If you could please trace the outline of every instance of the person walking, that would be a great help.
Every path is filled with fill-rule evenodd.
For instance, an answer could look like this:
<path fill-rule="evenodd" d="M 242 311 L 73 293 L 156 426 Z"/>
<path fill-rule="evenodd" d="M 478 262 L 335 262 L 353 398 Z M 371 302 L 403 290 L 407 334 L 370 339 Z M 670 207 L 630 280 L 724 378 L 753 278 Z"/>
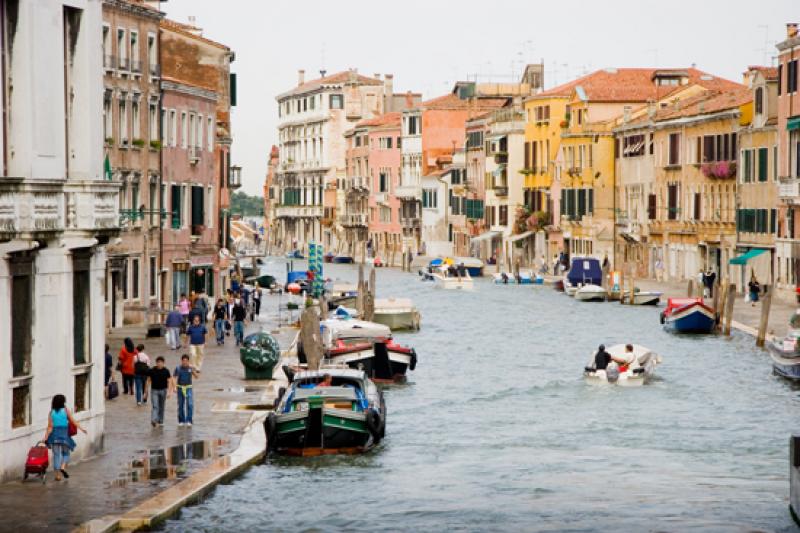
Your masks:
<path fill-rule="evenodd" d="M 79 430 L 86 434 L 86 430 L 74 419 L 71 412 L 66 406 L 66 397 L 62 394 L 56 394 L 51 400 L 51 410 L 48 417 L 48 425 L 43 440 L 52 451 L 56 482 L 63 478 L 70 478 L 67 470 L 70 454 L 74 449 L 76 444 L 71 435 L 70 424 L 75 427 L 75 431 Z"/>
<path fill-rule="evenodd" d="M 173 374 L 173 381 L 174 387 L 177 391 L 178 411 L 178 426 L 192 426 L 193 422 L 193 379 L 198 377 L 198 372 L 196 368 L 192 366 L 188 355 L 184 354 L 181 358 L 181 363 L 176 368 Z"/>
<path fill-rule="evenodd" d="M 237 297 L 234 301 L 234 305 L 231 313 L 231 317 L 233 321 L 234 334 L 236 342 L 236 346 L 243 344 L 244 334 L 244 322 L 246 319 L 246 310 L 241 299 Z"/>
<path fill-rule="evenodd" d="M 123 377 L 123 394 L 127 394 L 134 395 L 135 359 L 137 352 L 131 338 L 125 338 L 123 347 L 121 349 L 118 356 L 118 367 Z"/>
<path fill-rule="evenodd" d="M 178 304 L 180 313 L 183 319 L 182 326 L 183 332 L 189 324 L 188 319 L 192 306 L 191 301 L 187 297 L 185 293 L 181 293 L 181 295 Z"/>
<path fill-rule="evenodd" d="M 705 282 L 708 295 L 709 299 L 714 297 L 714 287 L 716 279 L 716 274 L 710 267 L 706 274 L 705 278 Z"/>
<path fill-rule="evenodd" d="M 137 352 L 134 358 L 134 379 L 136 400 L 137 406 L 147 402 L 147 383 L 149 375 L 151 362 L 150 357 L 144 352 L 145 348 L 143 344 L 139 344 L 136 348 Z"/>
<path fill-rule="evenodd" d="M 206 325 L 207 321 L 209 312 L 209 304 L 208 300 L 204 291 L 201 291 L 197 296 L 196 308 L 202 313 L 201 318 L 202 323 Z"/>
<path fill-rule="evenodd" d="M 173 310 L 169 312 L 165 321 L 167 345 L 173 350 L 177 350 L 181 347 L 180 340 L 180 335 L 183 324 L 183 318 L 179 305 L 175 305 Z"/>
<path fill-rule="evenodd" d="M 213 310 L 214 327 L 217 345 L 220 346 L 224 344 L 224 340 L 228 316 L 227 307 L 223 299 L 219 298 Z"/>
<path fill-rule="evenodd" d="M 165 358 L 159 355 L 156 359 L 156 364 L 149 372 L 151 395 L 152 400 L 151 419 L 151 423 L 152 427 L 163 426 L 166 401 L 171 392 L 174 388 L 170 371 L 165 366 Z"/>
<path fill-rule="evenodd" d="M 193 366 L 200 370 L 202 367 L 207 330 L 206 326 L 202 324 L 199 315 L 194 315 L 192 324 L 187 330 L 187 335 L 189 339 L 190 350 Z"/>
<path fill-rule="evenodd" d="M 754 271 L 751 274 L 751 279 L 748 285 L 751 306 L 755 307 L 755 306 L 759 299 L 760 285 L 755 276 Z"/>
<path fill-rule="evenodd" d="M 253 292 L 252 290 L 252 295 L 254 307 L 254 315 L 259 317 L 260 313 L 262 293 L 262 290 L 258 282 L 255 282 Z"/>
<path fill-rule="evenodd" d="M 110 346 L 107 344 L 105 344 L 105 357 L 104 374 L 104 378 L 105 396 L 108 397 L 108 386 L 112 379 L 113 375 L 113 357 L 110 352 Z"/>

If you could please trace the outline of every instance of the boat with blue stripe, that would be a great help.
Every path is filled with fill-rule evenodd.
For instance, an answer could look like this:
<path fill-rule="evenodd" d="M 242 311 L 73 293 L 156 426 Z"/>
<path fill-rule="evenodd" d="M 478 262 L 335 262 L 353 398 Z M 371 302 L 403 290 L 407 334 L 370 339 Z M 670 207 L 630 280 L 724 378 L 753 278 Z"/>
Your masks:
<path fill-rule="evenodd" d="M 665 329 L 681 333 L 711 333 L 715 329 L 717 322 L 716 314 L 713 309 L 706 305 L 702 298 L 670 298 L 666 309 L 661 315 L 661 321 Z"/>

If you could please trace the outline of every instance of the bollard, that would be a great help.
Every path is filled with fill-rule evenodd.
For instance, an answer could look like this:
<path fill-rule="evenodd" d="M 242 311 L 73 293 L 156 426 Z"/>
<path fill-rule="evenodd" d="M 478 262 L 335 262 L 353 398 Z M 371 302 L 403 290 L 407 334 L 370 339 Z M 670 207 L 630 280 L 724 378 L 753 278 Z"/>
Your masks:
<path fill-rule="evenodd" d="M 736 284 L 730 283 L 727 290 L 724 318 L 723 334 L 730 335 L 731 329 L 731 324 L 733 316 L 734 305 L 736 297 Z"/>
<path fill-rule="evenodd" d="M 756 342 L 757 347 L 763 347 L 765 343 L 765 339 L 768 322 L 771 303 L 771 289 L 770 285 L 764 285 L 765 293 L 762 302 L 761 314 Z"/>

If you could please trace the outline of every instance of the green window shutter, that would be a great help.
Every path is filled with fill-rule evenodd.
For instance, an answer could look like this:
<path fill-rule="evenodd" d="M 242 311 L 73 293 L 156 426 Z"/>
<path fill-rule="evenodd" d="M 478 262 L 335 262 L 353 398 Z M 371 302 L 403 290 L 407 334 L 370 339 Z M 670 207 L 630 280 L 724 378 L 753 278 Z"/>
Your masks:
<path fill-rule="evenodd" d="M 594 203 L 593 194 L 593 189 L 588 189 L 588 214 L 593 214 Z"/>
<path fill-rule="evenodd" d="M 758 182 L 766 182 L 768 179 L 768 148 L 758 148 Z"/>
<path fill-rule="evenodd" d="M 777 210 L 775 209 L 770 209 L 770 228 L 769 233 L 777 233 L 777 219 L 776 221 Z"/>
<path fill-rule="evenodd" d="M 237 106 L 237 77 L 236 73 L 230 73 L 230 85 L 229 90 L 230 94 L 229 96 L 230 102 L 230 106 Z"/>
<path fill-rule="evenodd" d="M 561 189 L 560 208 L 560 215 L 563 215 L 562 216 L 566 214 L 566 189 Z"/>
<path fill-rule="evenodd" d="M 750 150 L 744 150 L 743 153 L 744 162 L 743 163 L 743 182 L 748 183 L 750 180 L 750 158 L 751 154 Z"/>
<path fill-rule="evenodd" d="M 579 189 L 576 191 L 577 195 L 577 216 L 580 217 L 586 215 L 586 189 Z"/>
<path fill-rule="evenodd" d="M 174 229 L 178 229 L 182 226 L 181 207 L 182 204 L 181 199 L 181 186 L 177 185 L 172 185 L 171 196 L 172 227 Z"/>

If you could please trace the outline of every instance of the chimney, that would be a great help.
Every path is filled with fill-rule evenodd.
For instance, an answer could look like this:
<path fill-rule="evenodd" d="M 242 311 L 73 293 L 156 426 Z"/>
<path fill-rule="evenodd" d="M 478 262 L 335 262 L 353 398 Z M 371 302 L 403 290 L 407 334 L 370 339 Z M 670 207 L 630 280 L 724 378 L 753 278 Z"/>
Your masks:
<path fill-rule="evenodd" d="M 394 111 L 393 81 L 393 74 L 385 74 L 384 77 L 384 112 L 388 113 Z"/>
<path fill-rule="evenodd" d="M 648 116 L 649 118 L 653 118 L 656 114 L 657 111 L 656 106 L 656 102 L 653 100 L 649 100 L 648 103 Z"/>
<path fill-rule="evenodd" d="M 299 69 L 301 70 L 298 70 L 298 86 L 303 85 L 304 83 L 305 72 L 303 69 Z"/>
<path fill-rule="evenodd" d="M 798 23 L 787 23 L 786 26 L 787 34 L 787 38 L 791 39 L 792 38 L 796 37 L 798 34 Z"/>

